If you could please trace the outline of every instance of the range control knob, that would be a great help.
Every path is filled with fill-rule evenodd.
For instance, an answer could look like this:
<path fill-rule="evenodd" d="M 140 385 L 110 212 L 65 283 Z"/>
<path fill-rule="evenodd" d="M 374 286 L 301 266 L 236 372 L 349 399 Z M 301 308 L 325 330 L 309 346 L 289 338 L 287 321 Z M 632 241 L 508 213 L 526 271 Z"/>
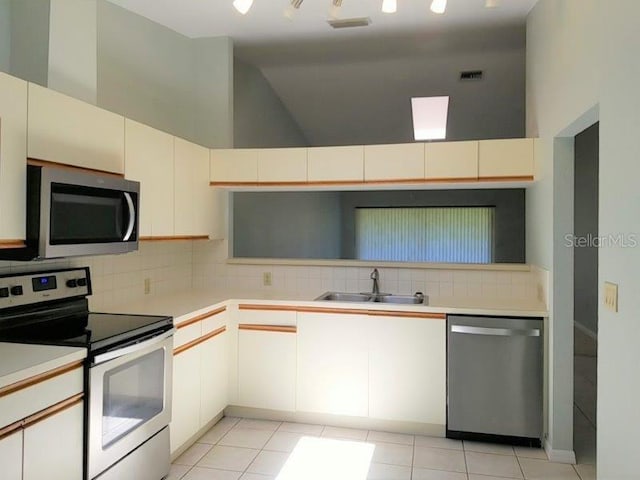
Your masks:
<path fill-rule="evenodd" d="M 9 289 L 5 287 L 4 288 L 0 288 L 0 298 L 5 298 L 9 297 Z"/>
<path fill-rule="evenodd" d="M 78 278 L 77 281 L 77 285 L 81 287 L 83 287 L 87 286 L 87 279 L 85 278 Z"/>
<path fill-rule="evenodd" d="M 78 284 L 76 279 L 70 279 L 66 281 L 66 286 L 69 288 L 75 288 L 79 285 Z"/>
<path fill-rule="evenodd" d="M 19 285 L 17 286 L 12 286 L 10 289 L 10 291 L 11 295 L 15 296 L 19 296 L 23 295 L 23 287 Z"/>

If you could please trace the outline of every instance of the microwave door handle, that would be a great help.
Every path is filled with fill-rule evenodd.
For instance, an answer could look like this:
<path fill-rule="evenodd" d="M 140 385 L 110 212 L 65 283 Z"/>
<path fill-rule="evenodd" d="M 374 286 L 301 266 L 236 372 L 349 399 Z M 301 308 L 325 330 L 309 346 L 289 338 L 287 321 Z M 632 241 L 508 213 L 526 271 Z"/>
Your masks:
<path fill-rule="evenodd" d="M 123 194 L 128 206 L 129 212 L 129 220 L 127 229 L 125 234 L 122 241 L 129 241 L 134 229 L 136 217 L 136 213 L 135 208 L 132 197 L 128 192 L 124 192 Z"/>

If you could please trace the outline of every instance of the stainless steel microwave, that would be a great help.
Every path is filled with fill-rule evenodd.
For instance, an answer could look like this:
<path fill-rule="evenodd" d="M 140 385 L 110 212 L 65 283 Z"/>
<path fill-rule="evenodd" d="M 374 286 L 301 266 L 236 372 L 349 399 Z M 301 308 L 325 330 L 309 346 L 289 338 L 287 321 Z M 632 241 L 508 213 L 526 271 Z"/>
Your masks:
<path fill-rule="evenodd" d="M 140 183 L 112 176 L 88 173 L 58 168 L 28 165 L 27 170 L 27 201 L 26 248 L 0 250 L 0 258 L 14 260 L 35 260 L 64 257 L 127 253 L 138 249 L 138 230 Z"/>

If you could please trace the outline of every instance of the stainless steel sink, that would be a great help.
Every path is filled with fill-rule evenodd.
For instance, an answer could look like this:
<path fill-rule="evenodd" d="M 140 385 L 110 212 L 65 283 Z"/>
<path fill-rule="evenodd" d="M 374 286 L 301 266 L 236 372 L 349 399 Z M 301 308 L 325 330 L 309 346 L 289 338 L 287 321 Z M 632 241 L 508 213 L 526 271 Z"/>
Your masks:
<path fill-rule="evenodd" d="M 420 293 L 416 293 L 415 295 L 399 295 L 385 294 L 359 293 L 337 292 L 327 292 L 315 299 L 317 300 L 326 301 L 370 303 L 373 302 L 395 304 L 422 305 L 426 305 L 428 302 L 428 297 Z"/>

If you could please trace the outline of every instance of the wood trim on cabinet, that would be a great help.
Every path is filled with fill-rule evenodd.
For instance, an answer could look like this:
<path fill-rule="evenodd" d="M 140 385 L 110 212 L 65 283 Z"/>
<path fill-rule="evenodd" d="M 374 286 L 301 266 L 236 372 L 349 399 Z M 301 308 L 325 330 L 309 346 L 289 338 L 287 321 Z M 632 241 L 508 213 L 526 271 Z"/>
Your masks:
<path fill-rule="evenodd" d="M 345 308 L 325 307 L 316 307 L 307 306 L 303 307 L 297 307 L 296 311 L 306 313 L 332 313 L 336 314 L 359 315 L 367 315 L 370 310 L 364 309 L 349 309 Z"/>
<path fill-rule="evenodd" d="M 0 240 L 0 249 L 19 248 L 26 248 L 26 243 L 24 240 L 12 239 L 8 240 Z"/>
<path fill-rule="evenodd" d="M 48 418 L 72 407 L 83 401 L 84 397 L 84 393 L 79 393 L 67 399 L 57 403 L 25 418 L 2 428 L 0 428 L 0 440 L 7 437 L 20 430 L 27 428 L 47 419 Z"/>
<path fill-rule="evenodd" d="M 33 158 L 27 158 L 27 165 L 47 167 L 86 173 L 106 176 L 110 176 L 120 178 L 125 178 L 124 174 L 90 168 L 64 164 L 52 161 L 44 160 Z"/>
<path fill-rule="evenodd" d="M 226 331 L 226 326 L 223 326 L 209 333 L 194 340 L 174 349 L 173 354 L 174 356 L 182 353 L 210 339 Z"/>
<path fill-rule="evenodd" d="M 7 396 L 16 392 L 22 390 L 72 371 L 83 367 L 84 361 L 80 361 L 70 363 L 49 371 L 39 374 L 0 388 L 0 398 Z"/>
<path fill-rule="evenodd" d="M 425 183 L 431 181 L 424 178 L 408 178 L 406 179 L 373 179 L 365 180 L 363 184 L 420 184 Z"/>
<path fill-rule="evenodd" d="M 225 312 L 227 308 L 226 307 L 221 307 L 205 313 L 182 322 L 176 326 L 176 329 L 181 329 L 191 325 L 205 319 L 212 317 L 221 313 Z"/>
<path fill-rule="evenodd" d="M 488 176 L 486 177 L 479 177 L 478 180 L 480 182 L 510 182 L 529 181 L 533 181 L 535 176 L 508 176 L 492 177 Z"/>
<path fill-rule="evenodd" d="M 138 239 L 141 241 L 173 241 L 194 240 L 209 240 L 210 237 L 207 235 L 182 235 L 180 236 L 143 236 Z"/>
<path fill-rule="evenodd" d="M 411 311 L 399 311 L 377 310 L 369 310 L 367 315 L 376 316 L 395 317 L 412 318 L 433 319 L 446 320 L 446 315 L 443 313 L 423 312 Z"/>
<path fill-rule="evenodd" d="M 299 307 L 284 305 L 271 305 L 249 304 L 239 304 L 239 310 L 275 311 L 298 311 Z"/>
<path fill-rule="evenodd" d="M 23 428 L 27 428 L 47 419 L 48 418 L 72 407 L 83 401 L 84 393 L 80 393 L 63 401 L 49 407 L 37 413 L 30 416 L 23 420 Z"/>
<path fill-rule="evenodd" d="M 286 333 L 297 333 L 297 326 L 281 325 L 252 324 L 238 324 L 238 330 L 259 331 L 271 332 Z"/>
<path fill-rule="evenodd" d="M 231 187 L 235 186 L 242 187 L 257 187 L 260 185 L 256 182 L 230 182 L 214 181 L 210 181 L 209 185 L 215 187 Z"/>

